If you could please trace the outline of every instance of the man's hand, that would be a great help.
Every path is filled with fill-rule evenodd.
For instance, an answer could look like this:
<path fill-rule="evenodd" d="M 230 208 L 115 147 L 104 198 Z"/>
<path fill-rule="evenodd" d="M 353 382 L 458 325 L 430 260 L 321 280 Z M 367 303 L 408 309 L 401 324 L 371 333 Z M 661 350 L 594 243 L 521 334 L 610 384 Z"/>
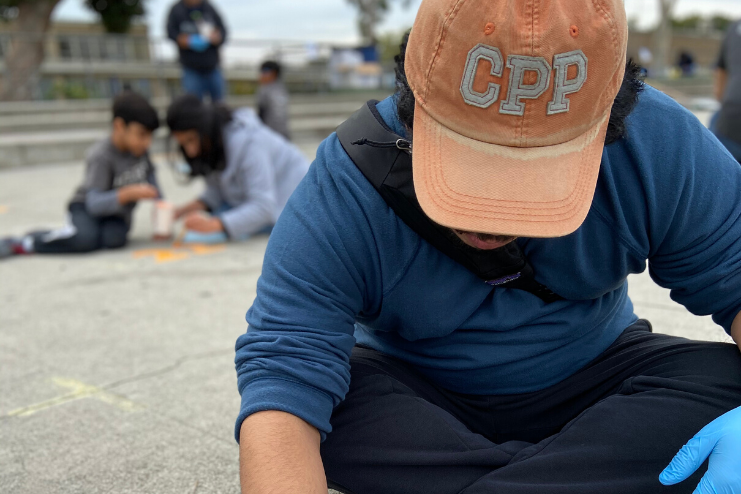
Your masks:
<path fill-rule="evenodd" d="M 222 42 L 223 38 L 221 32 L 217 29 L 215 29 L 211 32 L 209 40 L 211 44 L 217 46 Z"/>
<path fill-rule="evenodd" d="M 327 484 L 320 454 L 320 435 L 317 429 L 296 416 L 280 411 L 262 411 L 249 416 L 242 424 L 240 431 L 240 479 L 243 494 L 265 494 L 284 493 L 327 494 Z"/>
<path fill-rule="evenodd" d="M 183 49 L 187 49 L 189 46 L 189 35 L 187 34 L 179 34 L 177 37 L 177 43 L 179 47 Z"/>
<path fill-rule="evenodd" d="M 732 494 L 741 492 L 741 406 L 721 416 L 705 427 L 696 435 L 679 451 L 670 464 L 661 474 L 659 478 L 663 485 L 672 485 L 681 482 L 687 478 L 699 468 L 709 456 L 708 469 L 693 494 Z"/>
<path fill-rule="evenodd" d="M 153 199 L 158 198 L 159 194 L 156 188 L 149 184 L 134 184 L 120 187 L 117 191 L 118 202 L 123 205 L 145 199 Z"/>
<path fill-rule="evenodd" d="M 185 218 L 184 225 L 187 230 L 189 230 L 201 233 L 215 233 L 224 231 L 223 225 L 219 218 L 214 217 L 199 213 L 194 213 L 189 215 Z"/>

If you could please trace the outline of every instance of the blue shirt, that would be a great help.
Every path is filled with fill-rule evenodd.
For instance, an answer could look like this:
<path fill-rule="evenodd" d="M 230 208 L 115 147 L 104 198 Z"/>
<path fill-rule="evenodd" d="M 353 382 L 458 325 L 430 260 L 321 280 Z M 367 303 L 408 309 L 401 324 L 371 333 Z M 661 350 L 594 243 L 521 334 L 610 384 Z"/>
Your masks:
<path fill-rule="evenodd" d="M 517 240 L 535 270 L 535 278 L 567 300 L 547 304 L 526 291 L 492 287 L 427 243 L 398 218 L 344 152 L 334 133 L 320 145 L 315 162 L 289 201 L 270 238 L 254 304 L 247 313 L 248 331 L 237 340 L 235 359 L 242 402 L 235 434 L 246 416 L 264 409 L 290 412 L 318 428 L 322 436 L 331 431 L 329 416 L 348 391 L 350 351 L 357 342 L 410 363 L 440 386 L 458 392 L 483 395 L 525 393 L 542 389 L 569 377 L 599 355 L 637 318 L 627 293 L 627 276 L 647 269 L 658 284 L 671 290 L 671 297 L 697 315 L 710 315 L 727 330 L 741 307 L 741 167 L 693 115 L 660 92 L 647 87 L 627 122 L 627 136 L 604 149 L 599 178 L 590 212 L 577 232 L 561 238 Z M 377 105 L 382 117 L 395 132 L 403 134 L 392 97 Z"/>

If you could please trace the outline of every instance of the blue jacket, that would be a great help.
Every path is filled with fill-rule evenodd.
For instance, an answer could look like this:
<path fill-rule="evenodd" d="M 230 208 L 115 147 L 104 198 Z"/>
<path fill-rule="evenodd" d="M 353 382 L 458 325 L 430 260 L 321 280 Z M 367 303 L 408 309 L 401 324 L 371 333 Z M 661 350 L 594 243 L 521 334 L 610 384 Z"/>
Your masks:
<path fill-rule="evenodd" d="M 599 355 L 637 318 L 627 293 L 627 276 L 647 269 L 658 284 L 671 290 L 671 297 L 697 315 L 710 315 L 728 331 L 741 303 L 741 167 L 693 115 L 656 90 L 647 87 L 627 122 L 627 136 L 604 149 L 594 200 L 586 220 L 575 233 L 561 238 L 517 240 L 535 270 L 536 279 L 567 299 L 547 305 L 532 294 L 516 289 L 492 288 L 420 238 L 396 216 L 352 162 L 333 134 L 322 143 L 308 174 L 289 201 L 270 238 L 255 302 L 247 314 L 248 332 L 237 340 L 235 359 L 242 402 L 236 429 L 237 439 L 242 420 L 251 413 L 267 409 L 290 412 L 317 427 L 323 436 L 330 431 L 329 416 L 348 391 L 350 350 L 356 342 L 407 361 L 439 385 L 457 392 L 476 394 L 510 394 L 536 391 L 564 380 Z M 396 133 L 403 133 L 392 98 L 378 105 L 382 117 Z"/>

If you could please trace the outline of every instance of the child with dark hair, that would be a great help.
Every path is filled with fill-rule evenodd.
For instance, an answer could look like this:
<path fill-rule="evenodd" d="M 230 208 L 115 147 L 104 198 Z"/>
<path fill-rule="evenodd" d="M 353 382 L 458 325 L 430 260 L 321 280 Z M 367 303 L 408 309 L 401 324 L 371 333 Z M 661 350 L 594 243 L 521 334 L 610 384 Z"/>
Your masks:
<path fill-rule="evenodd" d="M 83 253 L 105 248 L 120 248 L 126 244 L 133 211 L 138 201 L 162 197 L 155 178 L 155 170 L 149 158 L 148 153 L 154 131 L 159 127 L 159 119 L 156 111 L 143 96 L 127 90 L 116 97 L 113 104 L 113 116 L 111 134 L 92 146 L 87 154 L 85 176 L 82 185 L 76 190 L 68 207 L 68 222 L 66 226 L 57 230 L 31 233 L 21 238 L 6 237 L 0 240 L 0 258 L 16 254 L 43 253 Z"/>
<path fill-rule="evenodd" d="M 257 102 L 258 114 L 263 123 L 279 134 L 283 135 L 286 139 L 290 140 L 290 135 L 288 127 L 288 109 L 289 99 L 288 92 L 281 77 L 282 71 L 281 65 L 274 61 L 266 61 L 261 65 L 260 74 L 260 86 L 257 93 Z"/>
<path fill-rule="evenodd" d="M 176 209 L 175 218 L 183 218 L 186 231 L 183 241 L 210 243 L 244 239 L 254 234 L 269 231 L 275 223 L 291 194 L 308 170 L 309 164 L 297 148 L 263 124 L 251 109 L 245 108 L 232 111 L 222 104 L 205 104 L 195 95 L 184 95 L 173 102 L 168 110 L 167 123 L 189 166 L 191 177 L 204 176 L 207 188 L 199 198 Z"/>

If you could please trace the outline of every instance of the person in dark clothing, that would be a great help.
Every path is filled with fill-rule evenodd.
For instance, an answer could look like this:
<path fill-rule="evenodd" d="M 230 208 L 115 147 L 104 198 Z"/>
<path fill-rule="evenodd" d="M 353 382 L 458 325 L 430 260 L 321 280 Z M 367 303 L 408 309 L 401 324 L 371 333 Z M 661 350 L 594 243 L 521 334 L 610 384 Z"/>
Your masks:
<path fill-rule="evenodd" d="M 682 51 L 679 56 L 677 61 L 677 65 L 680 69 L 682 73 L 682 76 L 690 76 L 694 73 L 695 65 L 694 58 L 690 52 L 686 51 Z"/>
<path fill-rule="evenodd" d="M 638 67 L 627 60 L 628 24 L 623 0 L 422 0 L 410 35 L 397 58 L 397 93 L 381 102 L 369 101 L 322 143 L 307 174 L 289 200 L 270 236 L 253 305 L 247 311 L 248 330 L 237 339 L 234 358 L 242 402 L 234 428 L 240 451 L 242 490 L 254 494 L 277 492 L 326 493 L 327 484 L 346 494 L 567 494 L 740 493 L 741 484 L 741 168 L 695 116 L 666 95 L 640 82 Z M 693 314 L 711 316 L 737 344 L 695 341 L 652 332 L 649 324 L 639 318 L 628 292 L 628 276 L 648 269 L 653 279 Z"/>
<path fill-rule="evenodd" d="M 218 13 L 208 0 L 181 0 L 173 5 L 168 16 L 167 25 L 167 31 L 168 37 L 177 43 L 181 65 L 183 69 L 182 82 L 185 92 L 197 95 L 200 99 L 208 94 L 213 102 L 223 99 L 225 82 L 220 68 L 220 61 L 219 50 L 226 40 L 227 32 L 222 20 Z"/>
<path fill-rule="evenodd" d="M 711 129 L 733 156 L 741 163 L 741 20 L 730 26 L 722 45 L 717 65 L 715 94 L 717 99 L 721 102 L 721 109 L 715 116 L 711 125 Z"/>
<path fill-rule="evenodd" d="M 257 95 L 257 102 L 258 114 L 263 123 L 276 132 L 282 135 L 288 140 L 290 140 L 290 135 L 288 125 L 289 116 L 288 111 L 289 99 L 288 92 L 281 78 L 282 68 L 276 61 L 266 61 L 261 65 L 260 76 L 259 80 L 260 84 Z"/>
<path fill-rule="evenodd" d="M 0 258 L 16 254 L 40 254 L 81 253 L 107 248 L 119 248 L 125 246 L 132 219 L 132 213 L 138 201 L 161 197 L 153 166 L 148 155 L 153 133 L 160 126 L 156 110 L 139 94 L 127 90 L 115 98 L 113 105 L 113 118 L 111 134 L 91 147 L 87 154 L 85 176 L 83 183 L 76 191 L 68 207 L 68 221 L 66 226 L 57 230 L 32 232 L 20 238 L 7 237 L 0 240 Z"/>

